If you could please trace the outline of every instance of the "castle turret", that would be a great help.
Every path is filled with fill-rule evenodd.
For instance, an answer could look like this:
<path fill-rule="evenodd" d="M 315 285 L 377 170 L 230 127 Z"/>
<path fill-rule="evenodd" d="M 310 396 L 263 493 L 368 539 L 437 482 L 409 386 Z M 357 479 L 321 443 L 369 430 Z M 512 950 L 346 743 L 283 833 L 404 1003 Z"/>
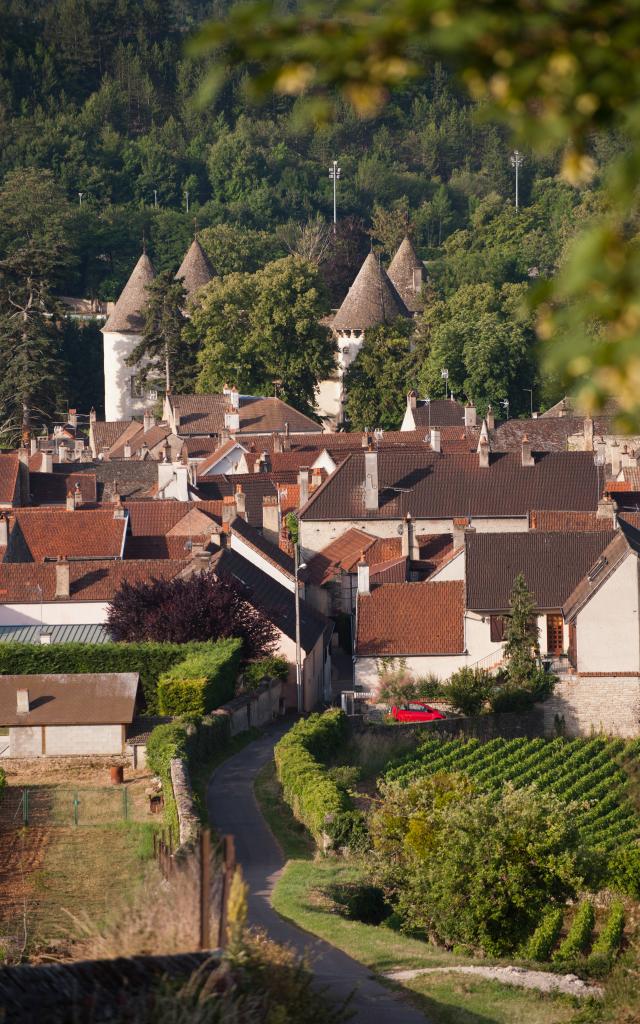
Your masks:
<path fill-rule="evenodd" d="M 194 238 L 176 274 L 176 279 L 182 279 L 188 300 L 192 299 L 198 290 L 207 284 L 214 276 L 214 271 L 208 257 L 197 238 Z"/>
<path fill-rule="evenodd" d="M 138 393 L 136 369 L 125 362 L 142 338 L 144 323 L 144 310 L 147 300 L 147 288 L 156 275 L 148 254 L 143 253 L 137 263 L 109 318 L 103 328 L 105 389 L 105 420 L 128 420 L 136 413 L 143 414 L 152 399 L 147 395 Z"/>
<path fill-rule="evenodd" d="M 397 290 L 409 311 L 414 314 L 421 311 L 424 307 L 421 295 L 422 286 L 426 279 L 424 263 L 420 260 L 409 237 L 405 236 L 388 269 L 389 278 Z"/>

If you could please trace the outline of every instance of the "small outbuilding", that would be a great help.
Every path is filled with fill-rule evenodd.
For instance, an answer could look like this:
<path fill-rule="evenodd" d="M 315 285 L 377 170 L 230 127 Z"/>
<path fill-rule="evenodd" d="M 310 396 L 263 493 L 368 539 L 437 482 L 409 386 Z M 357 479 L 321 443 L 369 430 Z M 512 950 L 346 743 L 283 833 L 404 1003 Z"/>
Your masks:
<path fill-rule="evenodd" d="M 138 673 L 99 673 L 89 674 L 14 675 L 0 676 L 0 725 L 9 731 L 9 742 L 4 756 L 25 757 L 84 755 L 121 755 L 125 753 L 126 731 L 134 718 L 139 679 Z"/>

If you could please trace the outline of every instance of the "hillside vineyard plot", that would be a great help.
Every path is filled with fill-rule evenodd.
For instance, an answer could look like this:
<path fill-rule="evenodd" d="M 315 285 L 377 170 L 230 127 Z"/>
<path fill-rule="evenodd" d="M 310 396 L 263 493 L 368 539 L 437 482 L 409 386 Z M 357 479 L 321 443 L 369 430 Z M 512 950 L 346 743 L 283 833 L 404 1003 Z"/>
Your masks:
<path fill-rule="evenodd" d="M 534 784 L 542 790 L 551 790 L 563 799 L 579 802 L 578 823 L 588 845 L 609 852 L 640 837 L 640 818 L 628 795 L 628 777 L 623 766 L 624 762 L 640 755 L 640 742 L 599 739 L 552 740 L 519 738 L 513 740 L 497 739 L 483 744 L 476 740 L 449 741 L 429 737 L 417 750 L 387 770 L 385 780 L 406 782 L 441 772 L 458 772 L 468 774 L 481 791 L 498 792 L 507 781 L 520 788 Z"/>

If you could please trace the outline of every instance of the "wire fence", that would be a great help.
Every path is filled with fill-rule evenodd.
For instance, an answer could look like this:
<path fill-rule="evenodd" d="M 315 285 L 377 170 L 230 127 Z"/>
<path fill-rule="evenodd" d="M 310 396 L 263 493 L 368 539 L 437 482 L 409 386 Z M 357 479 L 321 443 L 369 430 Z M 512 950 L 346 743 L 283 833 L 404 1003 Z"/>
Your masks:
<path fill-rule="evenodd" d="M 139 821 L 147 818 L 150 808 L 148 798 L 138 790 L 131 790 L 126 786 L 96 787 L 71 787 L 32 785 L 19 787 L 7 785 L 0 795 L 0 829 L 8 829 L 33 826 L 93 826 L 128 820 Z"/>

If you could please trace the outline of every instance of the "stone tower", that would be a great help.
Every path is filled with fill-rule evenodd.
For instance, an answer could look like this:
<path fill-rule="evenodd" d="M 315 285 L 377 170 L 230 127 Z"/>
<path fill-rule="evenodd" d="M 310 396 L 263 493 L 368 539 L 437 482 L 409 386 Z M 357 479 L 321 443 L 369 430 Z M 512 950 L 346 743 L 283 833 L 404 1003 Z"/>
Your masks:
<path fill-rule="evenodd" d="M 144 322 L 143 312 L 147 299 L 147 288 L 156 275 L 153 266 L 145 251 L 138 261 L 110 316 L 102 329 L 104 353 L 105 399 L 105 420 L 127 420 L 138 414 L 142 414 L 155 399 L 152 389 L 147 384 L 143 390 L 138 387 L 136 369 L 126 364 L 126 360 L 142 338 Z"/>
<path fill-rule="evenodd" d="M 196 236 L 191 244 L 176 274 L 176 279 L 182 279 L 189 302 L 200 288 L 204 287 L 214 276 L 214 271 L 208 258 Z"/>
<path fill-rule="evenodd" d="M 426 282 L 426 274 L 424 264 L 419 258 L 409 237 L 405 236 L 394 257 L 387 271 L 389 277 L 410 313 L 415 314 L 422 311 L 424 307 L 421 294 L 422 285 Z"/>

